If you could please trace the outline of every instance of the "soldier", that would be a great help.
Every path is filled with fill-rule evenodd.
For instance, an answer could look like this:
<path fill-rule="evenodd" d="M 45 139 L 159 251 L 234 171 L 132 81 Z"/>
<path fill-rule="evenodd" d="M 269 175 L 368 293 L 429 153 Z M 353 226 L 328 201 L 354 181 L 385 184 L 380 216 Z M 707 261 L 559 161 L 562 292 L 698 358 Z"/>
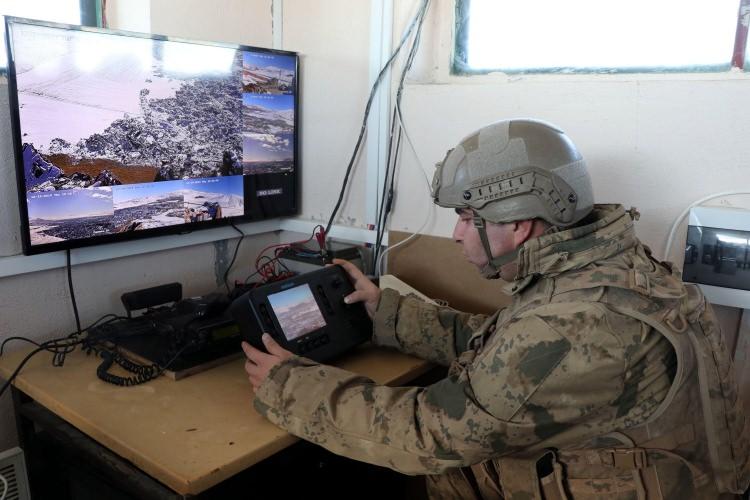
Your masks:
<path fill-rule="evenodd" d="M 709 304 L 694 285 L 684 285 L 668 263 L 658 262 L 635 236 L 633 222 L 638 213 L 618 205 L 595 205 L 585 162 L 565 133 L 548 124 L 531 120 L 509 120 L 489 125 L 463 139 L 438 166 L 433 183 L 434 203 L 459 212 L 453 238 L 462 245 L 464 254 L 487 278 L 500 277 L 507 281 L 512 304 L 490 316 L 466 314 L 379 289 L 349 263 L 338 261 L 351 275 L 356 288 L 346 301 L 363 301 L 374 322 L 374 341 L 449 366 L 448 377 L 428 387 L 389 388 L 352 373 L 292 355 L 264 336 L 267 354 L 243 344 L 248 359 L 245 368 L 256 391 L 255 408 L 278 426 L 339 454 L 413 474 L 425 474 L 431 498 L 659 499 L 718 498 L 744 492 L 750 481 L 750 432 L 741 410 L 732 364 Z"/>

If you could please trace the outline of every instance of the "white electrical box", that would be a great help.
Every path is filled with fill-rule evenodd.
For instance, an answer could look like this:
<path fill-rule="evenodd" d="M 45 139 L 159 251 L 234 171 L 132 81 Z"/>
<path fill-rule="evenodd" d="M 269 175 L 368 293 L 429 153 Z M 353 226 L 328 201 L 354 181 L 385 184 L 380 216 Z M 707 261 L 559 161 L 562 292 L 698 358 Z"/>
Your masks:
<path fill-rule="evenodd" d="M 690 212 L 683 268 L 683 281 L 697 283 L 711 303 L 720 305 L 750 309 L 750 210 L 731 208 L 709 207 L 695 207 Z"/>

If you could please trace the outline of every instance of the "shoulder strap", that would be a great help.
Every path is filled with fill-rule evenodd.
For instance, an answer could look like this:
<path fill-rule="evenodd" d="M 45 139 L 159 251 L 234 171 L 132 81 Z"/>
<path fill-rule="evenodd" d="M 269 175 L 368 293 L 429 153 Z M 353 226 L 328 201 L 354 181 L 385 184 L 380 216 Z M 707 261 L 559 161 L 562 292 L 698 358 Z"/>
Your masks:
<path fill-rule="evenodd" d="M 691 297 L 685 285 L 675 286 L 670 281 L 677 279 L 670 275 L 647 274 L 634 269 L 627 270 L 612 268 L 587 270 L 562 276 L 556 280 L 554 294 L 558 296 L 571 291 L 601 287 L 612 287 L 631 291 L 634 295 L 633 304 L 643 303 L 646 298 L 659 302 L 664 306 L 652 309 L 628 307 L 627 302 L 615 304 L 608 301 L 605 306 L 616 312 L 636 319 L 652 327 L 669 340 L 675 350 L 677 358 L 677 369 L 674 382 L 665 398 L 646 423 L 652 422 L 659 418 L 670 404 L 695 363 L 707 440 L 707 450 L 719 491 L 742 493 L 748 484 L 748 458 L 735 456 L 737 449 L 741 452 L 748 449 L 746 424 L 730 420 L 743 417 L 737 410 L 726 406 L 736 404 L 736 388 L 731 373 L 724 373 L 721 366 L 732 363 L 727 361 L 729 355 L 714 337 L 722 335 L 720 331 L 705 331 L 701 320 L 708 306 L 700 293 Z M 744 443 L 736 443 L 737 438 Z M 693 307 L 685 306 L 689 302 Z"/>
<path fill-rule="evenodd" d="M 652 298 L 678 300 L 683 298 L 686 294 L 684 287 L 674 285 L 675 278 L 670 275 L 658 275 L 633 269 L 607 268 L 596 268 L 566 273 L 555 278 L 555 286 L 553 296 L 576 290 L 600 287 L 613 287 L 627 289 Z"/>

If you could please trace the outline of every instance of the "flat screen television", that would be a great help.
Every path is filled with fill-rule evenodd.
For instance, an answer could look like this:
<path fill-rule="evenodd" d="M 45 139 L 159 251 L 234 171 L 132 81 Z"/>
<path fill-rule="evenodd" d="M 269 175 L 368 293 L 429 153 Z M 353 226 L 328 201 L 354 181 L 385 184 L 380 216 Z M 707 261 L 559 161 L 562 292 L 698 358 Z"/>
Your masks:
<path fill-rule="evenodd" d="M 6 19 L 9 88 L 24 254 L 32 254 L 145 237 L 186 232 L 230 223 L 298 213 L 299 63 L 297 53 L 244 46 L 190 41 L 159 36 L 42 22 L 10 17 Z"/>

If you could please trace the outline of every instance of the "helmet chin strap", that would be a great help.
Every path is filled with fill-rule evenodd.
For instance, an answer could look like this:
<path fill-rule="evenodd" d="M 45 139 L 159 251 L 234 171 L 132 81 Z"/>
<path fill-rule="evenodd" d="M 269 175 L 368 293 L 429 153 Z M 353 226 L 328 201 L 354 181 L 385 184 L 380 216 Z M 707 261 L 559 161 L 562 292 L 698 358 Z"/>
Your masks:
<path fill-rule="evenodd" d="M 518 256 L 520 248 L 517 248 L 512 251 L 497 257 L 493 257 L 489 241 L 486 230 L 486 224 L 484 219 L 475 213 L 473 218 L 473 222 L 478 232 L 488 260 L 487 264 L 480 269 L 481 274 L 488 279 L 495 279 L 499 278 L 501 267 L 506 264 L 515 261 Z"/>

